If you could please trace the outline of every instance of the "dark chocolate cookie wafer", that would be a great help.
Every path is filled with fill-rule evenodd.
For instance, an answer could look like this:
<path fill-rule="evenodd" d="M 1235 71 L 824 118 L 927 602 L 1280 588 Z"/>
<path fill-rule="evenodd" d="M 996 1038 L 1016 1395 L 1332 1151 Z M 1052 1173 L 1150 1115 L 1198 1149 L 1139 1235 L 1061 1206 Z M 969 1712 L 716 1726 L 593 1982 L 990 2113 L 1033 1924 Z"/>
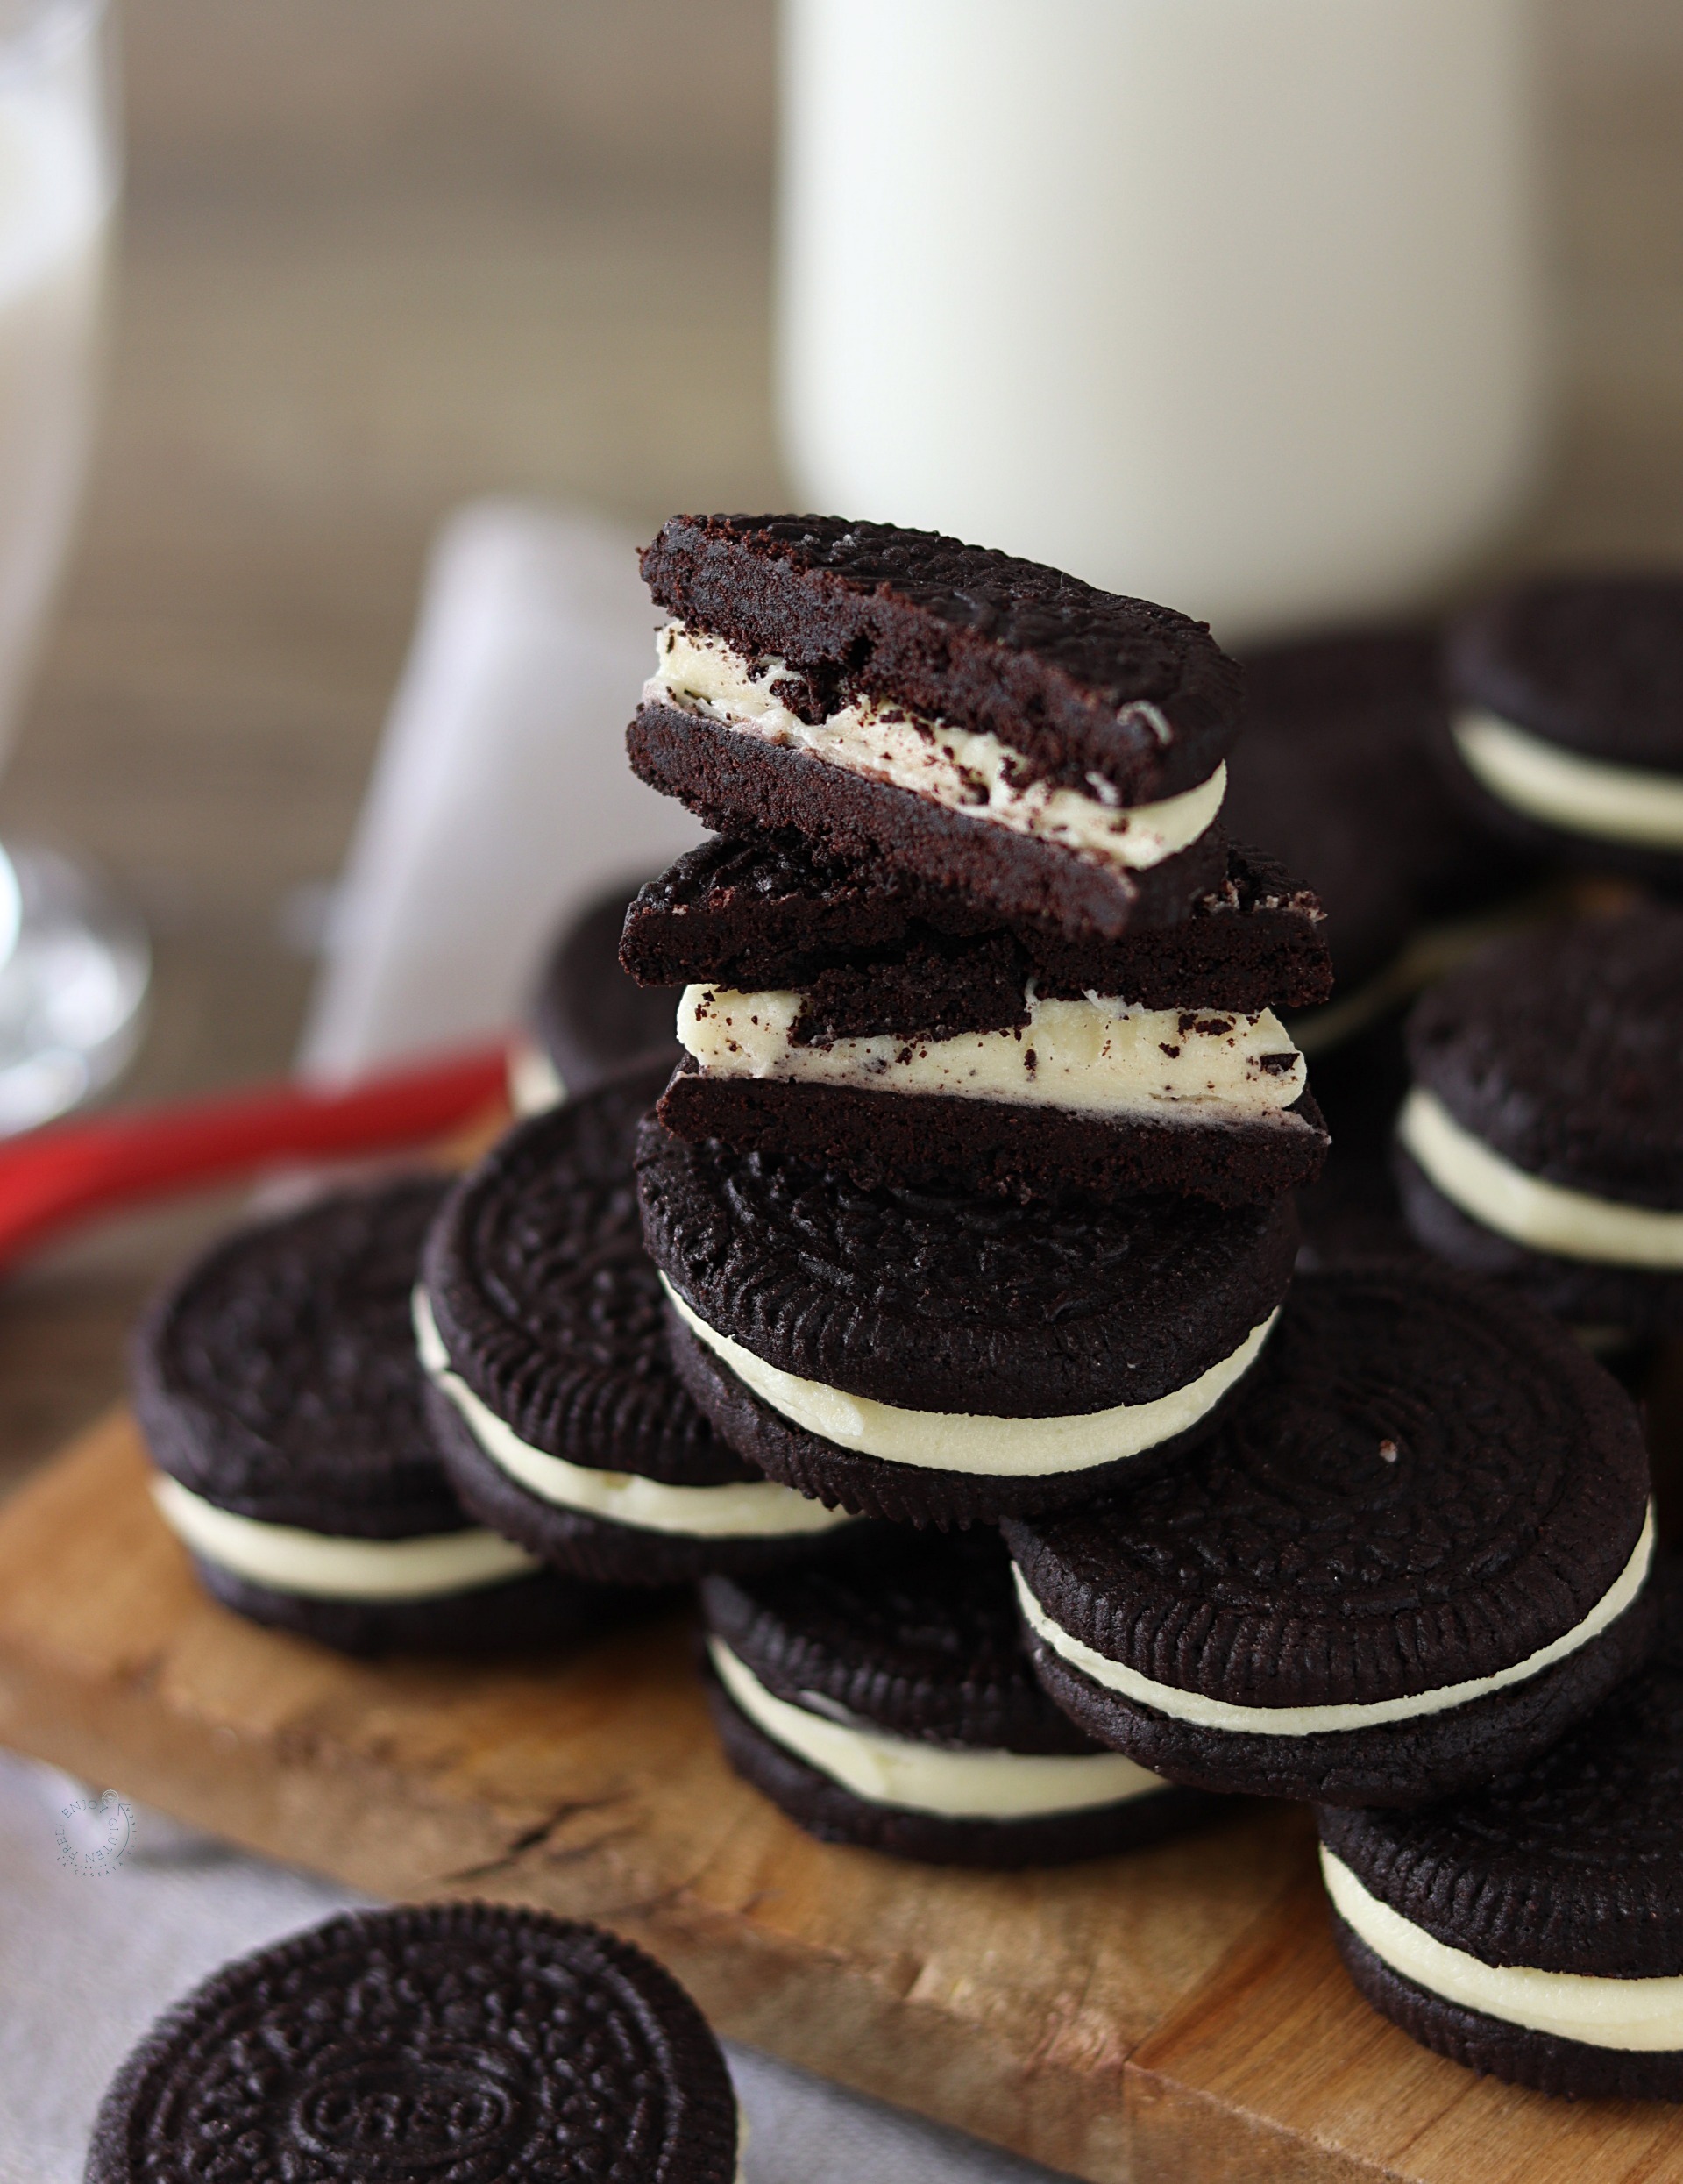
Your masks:
<path fill-rule="evenodd" d="M 628 907 L 640 892 L 629 884 L 611 889 L 569 920 L 555 936 L 536 985 L 529 1009 L 528 1035 L 514 1049 L 510 1070 L 511 1094 L 518 1113 L 540 1113 L 565 1096 L 577 1097 L 643 1057 L 664 1054 L 671 1064 L 679 1057 L 672 1029 L 678 997 L 647 981 L 635 981 L 620 964 L 618 952 Z"/>
<path fill-rule="evenodd" d="M 1417 2040 L 1468 2067 L 1552 2095 L 1683 2100 L 1683 1583 L 1675 1563 L 1655 1570 L 1665 1624 L 1653 1662 L 1620 1685 L 1576 1731 L 1517 1774 L 1420 1812 L 1326 1811 L 1320 1814 L 1324 1871 L 1332 1900 L 1339 1948 L 1360 1992 Z"/>
<path fill-rule="evenodd" d="M 1449 632 L 1447 672 L 1453 710 L 1439 743 L 1447 777 L 1494 835 L 1581 865 L 1624 872 L 1672 889 L 1683 879 L 1683 581 L 1672 572 L 1544 578 L 1516 585 L 1466 612 Z"/>
<path fill-rule="evenodd" d="M 1494 1277 L 1574 1323 L 1658 1334 L 1683 1327 L 1683 912 L 1651 907 L 1608 918 L 1562 922 L 1491 946 L 1423 999 L 1409 1021 L 1409 1052 L 1413 1086 L 1399 1125 L 1402 1185 L 1408 1217 L 1419 1241 L 1453 1263 Z"/>
<path fill-rule="evenodd" d="M 733 2184 L 741 2126 L 723 2053 L 696 2005 L 669 1974 L 635 1946 L 600 1929 L 527 1910 L 468 1902 L 347 1915 L 223 1968 L 161 2019 L 131 2054 L 108 2090 L 96 2122 L 86 2184 L 173 2184 L 185 2179 L 356 2180 L 358 2184 L 549 2184 L 576 2176 L 610 2184 Z"/>
<path fill-rule="evenodd" d="M 563 1579 L 469 1519 L 452 1490 L 423 1408 L 423 1386 L 409 1328 L 409 1304 L 425 1234 L 447 1187 L 438 1177 L 414 1177 L 316 1200 L 299 1212 L 242 1228 L 210 1250 L 150 1310 L 137 1335 L 132 1360 L 136 1412 L 161 1476 L 155 1489 L 161 1512 L 188 1546 L 205 1587 L 236 1611 L 351 1651 L 482 1649 L 555 1638 L 600 1623 L 610 1604 L 598 1590 Z"/>
<path fill-rule="evenodd" d="M 664 1081 L 665 1064 L 646 1064 L 511 1131 L 451 1195 L 426 1249 L 424 1297 L 417 1300 L 423 1358 L 433 1380 L 430 1408 L 461 1498 L 487 1524 L 563 1568 L 600 1581 L 657 1585 L 806 1551 L 845 1519 L 756 1470 L 721 1440 L 678 1384 L 666 1353 L 660 1285 L 643 1248 L 631 1160 L 636 1129 Z"/>
<path fill-rule="evenodd" d="M 941 1526 L 1083 1500 L 1127 1469 L 1161 1462 L 1204 1433 L 1256 1356 L 1289 1281 L 1296 1234 L 1289 1201 L 1229 1210 L 1165 1198 L 1097 1207 L 1076 1196 L 1021 1206 L 956 1192 L 869 1191 L 806 1164 L 684 1142 L 651 1120 L 642 1128 L 637 1161 L 646 1242 L 669 1287 L 674 1355 L 685 1384 L 723 1434 L 769 1474 L 869 1514 Z"/>
<path fill-rule="evenodd" d="M 1463 921 L 1513 898 L 1532 877 L 1535 862 L 1503 847 L 1462 810 L 1441 779 L 1433 748 L 1448 718 L 1436 629 L 1423 627 L 1378 630 L 1267 649 L 1246 657 L 1245 728 L 1232 755 L 1223 826 L 1310 878 L 1324 907 L 1338 985 L 1324 1018 L 1306 1018 L 1297 1028 L 1308 1049 L 1317 1056 L 1402 1000 L 1429 975 L 1424 953 L 1417 967 L 1409 957 L 1428 936 L 1440 941 L 1445 921 Z M 1341 1118 L 1328 1106 L 1336 1138 Z"/>
<path fill-rule="evenodd" d="M 813 1022 L 827 1035 L 1016 1021 L 1023 985 L 1031 978 L 1040 993 L 1066 999 L 1097 992 L 1154 1009 L 1192 1004 L 1244 1012 L 1314 1006 L 1332 992 L 1324 915 L 1317 896 L 1261 854 L 1227 843 L 1225 872 L 1167 925 L 1148 928 L 1139 919 L 1120 939 L 1103 940 L 1025 921 L 1011 924 L 953 890 L 930 886 L 878 858 L 843 861 L 819 857 L 810 844 L 756 834 L 704 843 L 639 891 L 627 914 L 620 958 L 633 978 L 654 987 L 704 984 L 803 990 Z"/>
<path fill-rule="evenodd" d="M 674 516 L 643 555 L 644 579 L 671 616 L 628 743 L 635 770 L 725 833 L 752 828 L 789 830 L 845 856 L 879 854 L 924 880 L 958 888 L 1000 911 L 1114 936 L 1133 921 L 1144 893 L 1161 888 L 1186 904 L 1220 880 L 1220 849 L 1207 837 L 1224 790 L 1221 763 L 1238 728 L 1239 679 L 1204 626 L 1165 608 L 1101 593 L 1057 572 L 939 536 L 827 517 Z"/>
<path fill-rule="evenodd" d="M 1006 1554 L 991 1529 L 943 1538 L 870 1530 L 818 1566 L 703 1582 L 714 1719 L 735 1767 L 811 1833 L 903 1856 L 944 1863 L 1000 1867 L 1054 1863 L 1134 1847 L 1217 1816 L 1222 1802 L 1171 1787 L 1076 1730 L 1040 1690 L 1021 1642 Z"/>
<path fill-rule="evenodd" d="M 1374 1264 L 1300 1276 L 1274 1340 L 1230 1418 L 1189 1460 L 1086 1511 L 1005 1526 L 1039 1675 L 1080 1725 L 1168 1777 L 1197 1786 L 1348 1804 L 1419 1804 L 1526 1763 L 1581 1719 L 1645 1654 L 1652 1617 L 1645 1582 L 1654 1544 L 1647 1460 L 1637 1413 L 1621 1388 L 1555 1323 L 1495 1291 L 1423 1266 Z"/>

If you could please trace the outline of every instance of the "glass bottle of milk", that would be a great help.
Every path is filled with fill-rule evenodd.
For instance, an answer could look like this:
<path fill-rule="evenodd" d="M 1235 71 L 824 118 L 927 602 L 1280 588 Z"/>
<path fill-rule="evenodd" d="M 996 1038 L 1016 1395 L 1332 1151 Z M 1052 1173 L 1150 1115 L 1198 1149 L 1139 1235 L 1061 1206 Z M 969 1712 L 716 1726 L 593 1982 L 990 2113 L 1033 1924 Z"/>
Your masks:
<path fill-rule="evenodd" d="M 0 758 L 10 745 L 31 665 L 67 551 L 84 476 L 95 401 L 105 268 L 118 179 L 105 0 L 0 0 Z M 148 968 L 145 943 L 133 921 L 112 906 L 89 878 L 58 854 L 10 844 L 0 851 L 0 1134 L 26 1127 L 68 1106 L 114 1074 L 134 1045 Z"/>
<path fill-rule="evenodd" d="M 1207 617 L 1227 640 L 1400 608 L 1431 593 L 1508 524 L 1534 481 L 1550 410 L 1533 184 L 1530 0 L 785 0 L 778 373 L 785 453 L 803 504 L 954 532 Z"/>

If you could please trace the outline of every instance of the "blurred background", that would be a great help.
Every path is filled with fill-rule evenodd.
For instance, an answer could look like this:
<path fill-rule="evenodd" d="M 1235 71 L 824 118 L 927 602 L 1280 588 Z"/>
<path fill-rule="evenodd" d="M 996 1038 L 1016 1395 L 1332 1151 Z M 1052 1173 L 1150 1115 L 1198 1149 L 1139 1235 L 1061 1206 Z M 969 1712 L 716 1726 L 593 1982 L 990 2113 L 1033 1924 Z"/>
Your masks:
<path fill-rule="evenodd" d="M 770 378 L 777 23 L 769 0 L 133 0 L 122 14 L 127 168 L 103 407 L 76 545 L 0 793 L 0 831 L 89 852 L 149 921 L 157 957 L 151 1030 L 121 1097 L 153 1099 L 284 1071 L 296 1046 L 327 886 L 340 865 L 411 627 L 430 535 L 458 502 L 488 492 L 541 493 L 648 531 L 671 509 L 784 506 Z M 1544 494 L 1511 558 L 1673 558 L 1683 552 L 1683 16 L 1674 0 L 1545 0 L 1548 254 L 1559 302 L 1565 420 Z M 122 1332 L 157 1270 L 223 1214 L 226 1201 L 118 1223 L 32 1264 L 0 1300 L 0 1460 L 13 1476 L 119 1391 Z"/>

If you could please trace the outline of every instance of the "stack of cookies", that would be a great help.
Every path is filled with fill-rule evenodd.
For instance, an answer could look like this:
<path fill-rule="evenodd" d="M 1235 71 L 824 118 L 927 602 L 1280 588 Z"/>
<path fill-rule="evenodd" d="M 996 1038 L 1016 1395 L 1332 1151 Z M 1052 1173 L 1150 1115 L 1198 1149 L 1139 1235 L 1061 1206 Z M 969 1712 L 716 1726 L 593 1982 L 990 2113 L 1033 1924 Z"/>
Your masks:
<path fill-rule="evenodd" d="M 716 1431 L 769 1476 L 864 1515 L 942 1528 L 1072 1504 L 1169 1459 L 1208 1431 L 1257 1360 L 1286 1291 L 1296 1243 L 1289 1191 L 1318 1173 L 1328 1140 L 1277 1008 L 1324 997 L 1331 977 L 1315 899 L 1219 832 L 1225 756 L 1240 721 L 1239 676 L 1199 623 L 941 537 L 828 519 L 673 519 L 643 556 L 644 576 L 670 619 L 628 741 L 634 767 L 720 831 L 636 899 L 621 958 L 645 982 L 681 985 L 683 1061 L 638 1143 L 644 1237 L 664 1284 L 677 1370 Z"/>

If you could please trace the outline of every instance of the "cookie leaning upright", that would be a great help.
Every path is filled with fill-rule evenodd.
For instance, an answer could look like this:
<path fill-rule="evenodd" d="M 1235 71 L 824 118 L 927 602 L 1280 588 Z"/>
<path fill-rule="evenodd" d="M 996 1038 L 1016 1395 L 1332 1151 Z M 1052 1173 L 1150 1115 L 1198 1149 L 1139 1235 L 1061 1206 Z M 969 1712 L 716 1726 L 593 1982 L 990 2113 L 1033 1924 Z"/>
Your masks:
<path fill-rule="evenodd" d="M 1037 1668 L 1048 1690 L 1081 1725 L 1168 1778 L 1196 1786 L 1347 1804 L 1414 1805 L 1482 1783 L 1532 1759 L 1590 1711 L 1644 1657 L 1653 1619 L 1647 1580 L 1655 1542 L 1647 1458 L 1637 1414 L 1623 1391 L 1558 1324 L 1488 1288 L 1413 1263 L 1377 1263 L 1302 1275 L 1239 1407 L 1184 1463 L 1071 1515 L 1005 1524 Z"/>
<path fill-rule="evenodd" d="M 602 1929 L 533 1910 L 468 1901 L 345 1915 L 223 1967 L 165 2016 L 138 2044 L 108 2088 L 95 2122 L 85 2184 L 184 2184 L 188 2178 L 386 2180 L 386 2184 L 555 2184 L 566 2178 L 613 2180 L 613 2184 L 734 2184 L 742 2129 L 721 2045 L 687 1992 L 640 1949 Z"/>
<path fill-rule="evenodd" d="M 1240 725 L 1239 675 L 1202 625 L 1167 608 L 1100 592 L 1058 572 L 931 533 L 820 516 L 673 516 L 643 555 L 643 571 L 655 601 L 671 615 L 628 743 L 636 772 L 722 831 L 792 830 L 842 854 L 876 856 L 938 886 L 956 888 L 998 912 L 1114 937 L 1127 928 L 1148 888 L 1184 900 L 1220 879 L 1224 858 L 1210 834 L 1225 788 L 1224 758 Z"/>
<path fill-rule="evenodd" d="M 1052 1864 L 1141 1846 L 1217 1817 L 1224 1802 L 1176 1789 L 1074 1728 L 1036 1684 L 1019 1628 L 1006 1554 L 991 1529 L 943 1538 L 871 1531 L 820 1563 L 737 1577 L 711 1576 L 702 1585 L 713 1716 L 733 1766 L 810 1833 L 905 1857 L 989 1868 Z"/>
<path fill-rule="evenodd" d="M 1423 998 L 1409 1021 L 1410 1089 L 1398 1127 L 1400 1181 L 1408 1220 L 1420 1241 L 1453 1264 L 1487 1275 L 1577 1325 L 1656 1334 L 1683 1329 L 1683 912 L 1657 907 L 1552 926 L 1489 947 Z"/>
<path fill-rule="evenodd" d="M 153 1305 L 138 1330 L 132 1354 L 135 1410 L 160 1476 L 153 1489 L 161 1513 L 187 1546 L 207 1590 L 236 1611 L 353 1652 L 476 1650 L 565 1635 L 599 1625 L 611 1603 L 599 1590 L 555 1576 L 501 1536 L 473 1524 L 454 1493 L 423 1407 L 424 1387 L 409 1331 L 409 1302 L 425 1234 L 448 1186 L 441 1177 L 413 1176 L 315 1200 L 296 1213 L 245 1226 L 204 1254 Z"/>
<path fill-rule="evenodd" d="M 1514 1776 L 1419 1812 L 1324 1811 L 1319 1816 L 1323 1863 L 1341 1955 L 1363 1996 L 1417 2040 L 1470 2067 L 1553 2095 L 1683 2101 L 1683 1573 L 1673 1562 L 1655 1572 L 1665 1625 L 1652 1662 L 1621 1684 L 1574 1733 Z"/>
<path fill-rule="evenodd" d="M 1467 611 L 1451 631 L 1445 659 L 1455 712 L 1441 748 L 1448 775 L 1470 808 L 1499 835 L 1580 865 L 1617 871 L 1672 890 L 1683 885 L 1683 580 L 1672 573 L 1542 578 L 1512 587 Z"/>
<path fill-rule="evenodd" d="M 647 1063 L 510 1131 L 449 1196 L 430 1235 L 415 1303 L 415 1333 L 435 1432 L 461 1499 L 487 1525 L 565 1569 L 600 1582 L 660 1586 L 801 1550 L 846 1519 L 767 1479 L 720 1438 L 674 1377 L 664 1337 L 661 1285 L 643 1249 L 631 1163 L 636 1129 L 667 1075 L 665 1061 Z"/>

